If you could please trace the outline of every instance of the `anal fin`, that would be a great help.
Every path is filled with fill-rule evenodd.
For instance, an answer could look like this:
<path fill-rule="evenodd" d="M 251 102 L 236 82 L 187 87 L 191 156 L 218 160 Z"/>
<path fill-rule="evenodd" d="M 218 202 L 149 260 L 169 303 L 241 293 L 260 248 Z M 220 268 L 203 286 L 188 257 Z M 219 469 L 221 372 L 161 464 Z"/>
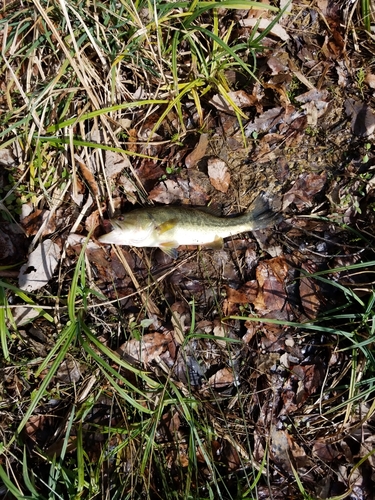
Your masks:
<path fill-rule="evenodd" d="M 211 242 L 203 245 L 201 246 L 207 248 L 211 249 L 216 250 L 222 249 L 224 245 L 223 238 L 218 236 L 216 236 L 214 240 Z"/>
<path fill-rule="evenodd" d="M 179 245 L 175 242 L 166 242 L 159 245 L 159 248 L 170 257 L 175 260 L 178 256 L 178 252 L 176 247 Z"/>

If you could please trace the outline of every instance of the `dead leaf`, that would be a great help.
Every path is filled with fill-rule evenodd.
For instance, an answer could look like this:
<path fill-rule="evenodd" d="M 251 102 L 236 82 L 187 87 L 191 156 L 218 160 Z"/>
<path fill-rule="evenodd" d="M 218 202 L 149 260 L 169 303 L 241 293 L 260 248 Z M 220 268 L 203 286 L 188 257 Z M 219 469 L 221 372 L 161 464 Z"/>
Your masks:
<path fill-rule="evenodd" d="M 189 186 L 187 181 L 183 180 L 178 182 L 171 179 L 167 179 L 167 180 L 160 183 L 149 193 L 148 199 L 164 204 L 172 204 L 178 201 L 182 202 L 189 198 Z"/>
<path fill-rule="evenodd" d="M 254 106 L 257 101 L 257 96 L 249 94 L 242 90 L 237 91 L 232 91 L 228 92 L 228 95 L 235 105 L 239 108 L 251 107 Z M 220 94 L 216 94 L 210 101 L 213 106 L 220 111 L 227 113 L 233 114 L 234 112 L 233 108 L 226 98 Z"/>
<path fill-rule="evenodd" d="M 270 449 L 271 455 L 275 462 L 286 470 L 291 472 L 291 457 L 289 445 L 288 432 L 283 430 L 279 430 L 274 426 L 272 426 L 271 431 L 271 447 Z"/>
<path fill-rule="evenodd" d="M 209 135 L 204 133 L 200 135 L 200 137 L 198 143 L 195 147 L 193 151 L 186 157 L 185 161 L 185 165 L 187 168 L 191 168 L 197 165 L 198 162 L 205 156 L 207 149 L 208 145 L 208 141 Z"/>
<path fill-rule="evenodd" d="M 204 368 L 199 362 L 194 354 L 193 350 L 190 345 L 187 345 L 184 350 L 180 349 L 177 354 L 177 356 L 173 358 L 175 360 L 173 364 L 173 372 L 175 376 L 178 380 L 184 384 L 188 384 L 194 386 L 202 386 L 202 379 L 204 376 L 205 372 Z"/>
<path fill-rule="evenodd" d="M 96 228 L 100 225 L 100 221 L 101 215 L 99 211 L 100 210 L 96 210 L 93 212 L 86 218 L 85 223 L 85 229 L 89 232 L 93 231 Z"/>
<path fill-rule="evenodd" d="M 215 374 L 210 377 L 208 381 L 209 385 L 216 389 L 222 389 L 231 385 L 234 383 L 234 376 L 233 371 L 231 368 L 225 367 L 225 368 L 218 370 Z"/>
<path fill-rule="evenodd" d="M 254 28 L 256 24 L 258 31 L 262 31 L 269 27 L 272 20 L 268 19 L 247 18 L 240 20 L 240 26 Z M 284 28 L 280 24 L 276 23 L 272 28 L 270 32 L 273 35 L 279 38 L 283 41 L 289 41 L 289 36 Z"/>
<path fill-rule="evenodd" d="M 228 334 L 228 330 L 226 326 L 219 321 L 221 320 L 215 320 L 214 323 L 214 327 L 213 332 L 215 336 L 216 337 L 220 338 L 221 337 L 226 337 Z M 227 344 L 226 340 L 221 340 L 217 339 L 216 342 L 220 347 L 225 348 L 226 348 Z"/>
<path fill-rule="evenodd" d="M 190 329 L 190 324 L 191 318 L 190 311 L 185 302 L 179 301 L 181 302 L 175 302 L 171 307 L 171 312 L 172 314 L 171 321 L 173 325 L 175 334 L 175 340 L 181 345 L 183 344 L 186 332 Z"/>
<path fill-rule="evenodd" d="M 37 310 L 30 307 L 18 307 L 13 311 L 12 315 L 15 322 L 17 326 L 21 326 L 25 325 L 30 322 L 31 322 L 31 320 L 39 316 L 40 312 L 40 311 Z"/>
<path fill-rule="evenodd" d="M 347 99 L 345 103 L 345 108 L 346 114 L 352 118 L 351 123 L 351 128 L 354 135 L 361 137 L 366 137 L 370 136 L 374 133 L 375 129 L 375 114 L 372 108 L 366 103 L 361 102 L 353 99 Z"/>
<path fill-rule="evenodd" d="M 77 383 L 80 379 L 82 375 L 80 363 L 74 359 L 70 355 L 69 358 L 63 361 L 60 366 L 56 374 L 57 379 L 62 382 L 68 384 Z"/>
<path fill-rule="evenodd" d="M 126 354 L 130 356 L 141 363 L 146 366 L 157 360 L 164 353 L 169 351 L 169 345 L 174 343 L 174 340 L 170 332 L 164 333 L 155 332 L 151 334 L 144 334 L 141 340 L 131 339 L 121 345 L 117 351 L 122 356 Z"/>
<path fill-rule="evenodd" d="M 227 167 L 226 163 L 218 158 L 212 158 L 208 160 L 208 173 L 211 184 L 219 191 L 226 193 L 228 190 L 230 182 L 230 174 Z"/>
<path fill-rule="evenodd" d="M 29 256 L 27 263 L 21 267 L 19 275 L 19 286 L 22 290 L 29 291 L 34 291 L 39 289 L 46 285 L 51 279 L 60 259 L 61 251 L 59 245 L 48 239 L 40 243 L 37 247 Z"/>
<path fill-rule="evenodd" d="M 196 206 L 206 206 L 210 198 L 210 195 L 213 190 L 210 182 L 207 175 L 195 169 L 190 169 L 188 176 L 188 181 L 190 190 L 189 197 L 191 205 Z"/>
<path fill-rule="evenodd" d="M 48 422 L 48 416 L 44 415 L 32 415 L 28 420 L 25 426 L 24 431 L 27 437 L 28 438 L 35 442 L 37 442 L 40 432 L 43 431 L 45 427 Z"/>
<path fill-rule="evenodd" d="M 232 470 L 234 471 L 238 470 L 241 465 L 241 460 L 239 454 L 234 446 L 226 439 L 224 439 L 222 448 L 222 452 L 221 454 L 223 462 L 227 464 L 228 470 Z"/>
<path fill-rule="evenodd" d="M 366 74 L 365 81 L 368 85 L 370 88 L 375 89 L 375 75 L 373 73 L 369 72 Z"/>
<path fill-rule="evenodd" d="M 267 61 L 267 64 L 272 71 L 271 76 L 280 74 L 278 73 L 283 73 L 289 71 L 288 60 L 289 59 L 287 53 L 284 51 L 280 51 L 282 52 L 276 53 L 274 55 L 269 57 Z"/>
<path fill-rule="evenodd" d="M 106 151 L 105 160 L 105 168 L 106 176 L 110 179 L 112 179 L 122 172 L 123 170 L 127 170 L 131 168 L 131 164 L 129 158 L 126 156 L 113 151 Z"/>
<path fill-rule="evenodd" d="M 258 282 L 255 280 L 248 282 L 241 287 L 237 290 L 226 285 L 226 298 L 223 304 L 223 310 L 225 315 L 230 315 L 238 313 L 239 308 L 237 307 L 241 304 L 252 304 L 256 299 L 258 292 Z"/>
<path fill-rule="evenodd" d="M 313 198 L 322 191 L 325 186 L 327 177 L 325 171 L 320 174 L 310 173 L 305 173 L 300 176 L 289 191 L 284 195 L 283 204 L 283 211 L 293 202 L 300 211 L 307 206 L 312 206 Z"/>
<path fill-rule="evenodd" d="M 21 228 L 16 223 L 0 222 L 0 265 L 9 265 L 22 262 L 27 254 L 28 245 L 26 237 Z"/>
<path fill-rule="evenodd" d="M 98 196 L 99 194 L 99 190 L 98 185 L 95 179 L 94 175 L 89 166 L 87 166 L 85 162 L 81 159 L 79 155 L 75 154 L 74 157 L 78 164 L 80 168 L 83 177 L 86 181 L 90 188 L 94 196 Z M 81 203 L 76 203 L 79 204 Z"/>
<path fill-rule="evenodd" d="M 317 316 L 322 306 L 325 302 L 324 297 L 323 299 L 321 288 L 316 280 L 307 276 L 302 276 L 299 282 L 299 292 L 303 309 L 307 317 L 314 320 Z M 302 269 L 306 271 L 310 274 L 316 272 L 318 269 L 316 265 L 312 262 L 302 263 Z"/>
<path fill-rule="evenodd" d="M 136 193 L 138 190 L 134 183 L 126 176 L 125 175 L 121 175 L 117 182 L 117 186 L 122 186 L 122 189 L 125 194 L 128 201 L 134 205 L 137 201 L 137 197 L 132 193 Z"/>
<path fill-rule="evenodd" d="M 287 263 L 284 257 L 276 257 L 267 261 L 263 261 L 258 264 L 256 271 L 256 277 L 259 287 L 257 296 L 253 303 L 257 312 L 263 315 L 273 311 L 279 319 L 284 318 L 289 319 L 287 303 L 287 295 L 284 287 L 284 283 L 289 271 L 290 267 Z"/>
<path fill-rule="evenodd" d="M 16 161 L 14 156 L 11 151 L 11 150 L 4 148 L 0 150 L 0 165 L 7 167 L 12 167 L 16 165 Z"/>
<path fill-rule="evenodd" d="M 246 137 L 250 137 L 254 132 L 259 133 L 268 131 L 283 121 L 285 115 L 285 111 L 283 107 L 275 107 L 263 113 L 258 117 L 256 117 L 254 121 L 249 123 L 245 128 L 245 133 Z"/>
<path fill-rule="evenodd" d="M 56 231 L 56 226 L 55 221 L 56 219 L 55 214 L 51 214 L 50 210 L 41 210 L 37 209 L 29 215 L 23 218 L 22 222 L 25 232 L 28 237 L 33 236 L 38 232 L 41 226 L 45 223 L 43 231 L 41 236 L 45 236 L 51 234 Z"/>
<path fill-rule="evenodd" d="M 333 461 L 337 459 L 341 453 L 337 450 L 335 446 L 328 443 L 323 439 L 318 439 L 314 442 L 313 449 L 313 453 L 321 460 L 328 463 Z"/>
<path fill-rule="evenodd" d="M 297 377 L 299 381 L 298 386 L 296 397 L 296 401 L 299 406 L 310 396 L 316 392 L 321 386 L 323 381 L 323 371 L 321 365 L 295 365 L 292 369 L 292 373 Z"/>

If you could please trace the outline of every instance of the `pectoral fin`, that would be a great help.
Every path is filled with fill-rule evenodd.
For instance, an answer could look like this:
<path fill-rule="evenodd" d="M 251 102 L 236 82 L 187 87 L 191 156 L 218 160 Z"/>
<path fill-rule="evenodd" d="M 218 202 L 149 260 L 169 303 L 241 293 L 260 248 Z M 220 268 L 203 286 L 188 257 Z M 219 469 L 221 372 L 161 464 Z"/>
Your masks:
<path fill-rule="evenodd" d="M 211 249 L 216 250 L 222 249 L 224 244 L 223 239 L 222 237 L 216 236 L 213 242 L 208 243 L 204 245 L 202 245 L 203 247 Z"/>
<path fill-rule="evenodd" d="M 166 242 L 161 244 L 160 244 L 159 248 L 165 253 L 173 259 L 175 259 L 178 257 L 178 253 L 176 247 L 179 245 L 175 242 Z"/>
<path fill-rule="evenodd" d="M 171 219 L 165 222 L 164 222 L 155 228 L 155 229 L 159 235 L 160 235 L 174 228 L 176 225 L 178 221 L 177 219 Z"/>

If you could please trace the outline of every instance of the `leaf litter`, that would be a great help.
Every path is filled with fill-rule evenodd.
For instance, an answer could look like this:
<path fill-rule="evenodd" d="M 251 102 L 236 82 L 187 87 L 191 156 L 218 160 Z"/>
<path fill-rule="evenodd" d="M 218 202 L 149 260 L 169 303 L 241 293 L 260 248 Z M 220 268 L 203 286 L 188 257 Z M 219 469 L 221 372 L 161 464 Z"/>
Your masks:
<path fill-rule="evenodd" d="M 190 389 L 206 410 L 207 421 L 214 431 L 208 445 L 229 484 L 237 482 L 229 475 L 252 467 L 261 464 L 268 448 L 272 478 L 258 486 L 258 498 L 292 498 L 299 489 L 291 479 L 294 468 L 312 495 L 325 498 L 353 489 L 371 499 L 371 481 L 364 481 L 365 469 L 353 476 L 344 471 L 372 450 L 373 417 L 370 412 L 374 394 L 344 420 L 334 404 L 345 400 L 352 360 L 349 347 L 338 348 L 338 333 L 309 329 L 327 310 L 343 307 L 344 294 L 315 276 L 322 271 L 338 285 L 361 288 L 361 297 L 369 297 L 369 284 L 334 268 L 374 260 L 370 243 L 365 249 L 345 227 L 345 223 L 364 233 L 372 243 L 374 154 L 365 144 L 373 135 L 373 102 L 358 98 L 358 82 L 342 53 L 353 50 L 352 43 L 344 40 L 342 28 L 343 14 L 333 2 L 318 2 L 321 12 L 313 6 L 291 5 L 292 16 L 284 17 L 264 39 L 265 50 L 257 57 L 260 82 L 247 83 L 244 90 L 229 92 L 233 103 L 247 114 L 249 120 L 242 125 L 248 146 L 244 147 L 237 116 L 222 94 L 214 94 L 206 103 L 206 132 L 197 134 L 199 112 L 189 104 L 184 111 L 193 125 L 180 148 L 170 140 L 174 117 L 154 132 L 161 108 L 150 117 L 140 110 L 129 138 L 130 150 L 158 158 L 125 157 L 110 151 L 104 153 L 104 174 L 111 187 L 112 207 L 106 198 L 99 167 L 100 155 L 88 162 L 82 151 L 77 158 L 79 177 L 74 208 L 64 201 L 66 222 L 61 211 L 50 217 L 47 208 L 38 208 L 21 221 L 27 235 L 43 237 L 19 271 L 19 288 L 25 291 L 56 290 L 57 267 L 60 263 L 67 275 L 75 264 L 90 230 L 93 235 L 86 248 L 88 273 L 106 300 L 92 299 L 94 313 L 102 322 L 101 342 L 121 359 L 145 370 L 157 381 L 172 379 L 183 392 Z M 244 211 L 261 190 L 283 210 L 283 218 L 275 228 L 228 239 L 221 250 L 186 248 L 176 264 L 158 250 L 102 247 L 95 240 L 106 224 L 101 215 L 127 211 L 135 202 L 219 207 L 224 217 Z M 174 475 L 178 466 L 189 467 L 189 443 L 185 419 L 179 405 L 165 405 L 157 428 L 156 443 L 165 445 L 164 459 Z M 15 263 L 26 259 L 19 243 L 22 234 L 9 225 L 3 227 L 2 263 Z M 30 417 L 25 428 L 25 439 L 53 451 L 53 438 L 39 435 L 52 421 L 41 413 Z M 51 385 L 79 383 L 85 372 L 77 359 L 65 358 Z M 25 381 L 7 372 L 2 390 L 6 401 L 24 390 Z M 236 26 L 239 39 L 248 35 L 251 25 L 262 31 L 264 19 L 258 25 L 250 12 Z M 102 395 L 89 422 L 99 426 L 108 420 L 100 417 L 99 406 L 114 404 Z M 203 449 L 198 446 L 194 452 L 202 477 L 209 478 Z M 91 194 L 102 201 L 101 206 L 90 205 L 86 214 L 78 214 L 80 205 Z M 368 76 L 360 90 L 369 96 L 373 80 Z M 121 412 L 113 411 L 113 426 L 122 423 Z M 2 153 L 3 163 L 10 167 L 14 155 Z M 28 329 L 27 322 L 15 315 L 16 324 Z M 43 411 L 54 413 L 52 397 Z M 365 55 L 355 55 L 355 65 L 366 61 Z M 24 336 L 28 350 L 39 348 Z M 135 98 L 147 97 L 142 84 Z M 81 215 L 82 219 L 72 233 L 69 229 Z M 247 449 L 247 433 L 251 433 L 252 449 Z M 365 464 L 373 475 L 373 460 Z M 235 74 L 236 84 L 241 85 L 241 74 Z M 99 447 L 88 450 L 93 458 Z M 129 369 L 129 379 L 138 384 Z M 146 192 L 136 190 L 140 183 Z M 174 481 L 182 491 L 181 480 Z M 38 385 L 30 374 L 31 385 Z"/>

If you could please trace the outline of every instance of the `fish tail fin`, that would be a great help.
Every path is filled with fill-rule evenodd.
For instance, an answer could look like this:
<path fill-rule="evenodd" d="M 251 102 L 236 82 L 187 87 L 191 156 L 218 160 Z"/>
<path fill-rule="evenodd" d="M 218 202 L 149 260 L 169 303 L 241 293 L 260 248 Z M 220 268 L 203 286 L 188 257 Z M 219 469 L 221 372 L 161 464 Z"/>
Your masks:
<path fill-rule="evenodd" d="M 264 194 L 259 195 L 249 208 L 248 213 L 252 220 L 254 224 L 254 230 L 263 229 L 268 227 L 274 224 L 280 218 L 280 214 L 274 211 L 271 207 L 269 201 L 265 198 Z"/>

